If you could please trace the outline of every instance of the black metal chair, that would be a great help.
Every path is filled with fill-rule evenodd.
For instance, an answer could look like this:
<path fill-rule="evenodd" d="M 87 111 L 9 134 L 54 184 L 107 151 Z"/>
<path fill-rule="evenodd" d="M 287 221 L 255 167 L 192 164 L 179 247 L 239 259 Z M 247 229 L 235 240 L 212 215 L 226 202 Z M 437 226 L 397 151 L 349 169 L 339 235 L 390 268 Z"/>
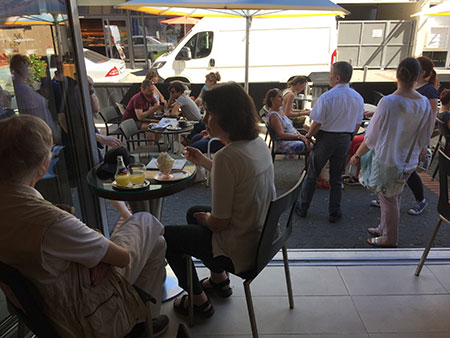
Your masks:
<path fill-rule="evenodd" d="M 295 204 L 298 198 L 300 192 L 300 188 L 305 176 L 305 171 L 303 171 L 297 183 L 287 192 L 273 200 L 269 206 L 259 242 L 254 267 L 247 271 L 236 275 L 244 280 L 243 283 L 253 338 L 258 338 L 257 326 L 250 288 L 251 283 L 270 262 L 277 253 L 282 249 L 289 304 L 290 309 L 294 308 L 294 303 L 286 244 L 292 232 L 292 223 L 295 212 Z M 193 295 L 192 274 L 192 268 L 193 264 L 190 256 L 187 256 L 186 262 L 188 267 L 189 295 Z M 189 323 L 191 327 L 194 321 L 194 317 L 192 297 L 189 297 Z M 288 210 L 290 216 L 281 218 L 279 217 Z"/>
<path fill-rule="evenodd" d="M 107 106 L 109 107 L 102 108 L 99 113 L 99 114 L 103 121 L 105 125 L 106 135 L 109 136 L 115 136 L 121 138 L 122 141 L 123 139 L 123 135 L 121 131 L 118 127 L 121 122 L 122 118 L 122 116 L 114 106 Z M 110 126 L 111 124 L 116 126 L 114 127 Z M 105 150 L 106 152 L 107 150 L 107 146 Z"/>
<path fill-rule="evenodd" d="M 59 336 L 53 328 L 49 320 L 42 311 L 36 296 L 39 294 L 35 286 L 16 269 L 10 266 L 0 262 L 0 285 L 6 297 L 9 312 L 17 316 L 19 320 L 18 336 L 25 336 L 25 329 L 24 325 L 30 329 L 38 337 L 58 338 Z"/>
<path fill-rule="evenodd" d="M 125 112 L 126 108 L 125 105 L 121 104 L 123 103 L 115 102 L 115 105 L 120 114 L 121 115 L 123 116 Z"/>
<path fill-rule="evenodd" d="M 56 332 L 47 316 L 43 313 L 39 299 L 39 292 L 36 287 L 15 268 L 4 263 L 0 262 L 0 286 L 6 296 L 8 308 L 10 312 L 18 317 L 19 321 L 18 338 L 25 337 L 25 326 L 33 332 L 37 337 L 46 338 L 61 338 Z M 135 335 L 139 332 L 140 336 L 145 335 L 150 338 L 153 337 L 153 332 L 150 308 L 150 302 L 157 303 L 154 298 L 136 286 L 133 286 L 144 303 L 146 304 L 148 317 L 143 329 L 141 325 L 137 329 L 133 329 Z M 125 338 L 129 338 L 128 334 Z"/>
<path fill-rule="evenodd" d="M 447 145 L 447 137 L 449 137 L 447 128 L 442 120 L 438 118 L 436 118 L 436 124 L 438 128 L 439 134 L 439 138 L 434 150 L 431 159 L 432 163 L 440 147 L 443 147 L 443 149 L 446 149 Z M 439 162 L 433 173 L 432 178 L 434 179 L 439 169 Z M 444 137 L 444 141 L 442 140 Z"/>
<path fill-rule="evenodd" d="M 125 139 L 127 147 L 130 153 L 146 153 L 158 151 L 159 152 L 161 151 L 161 147 L 157 139 L 149 139 L 145 138 L 145 135 L 148 131 L 139 129 L 136 123 L 133 119 L 128 119 L 119 124 L 119 128 L 121 132 Z M 155 145 L 141 145 L 141 143 L 147 144 L 146 143 L 151 141 Z M 144 138 L 139 138 L 143 134 Z"/>
<path fill-rule="evenodd" d="M 414 274 L 418 277 L 435 239 L 436 236 L 442 222 L 443 221 L 450 225 L 450 208 L 448 188 L 448 179 L 450 172 L 450 158 L 444 153 L 442 149 L 438 149 L 439 167 L 439 182 L 440 188 L 438 206 L 437 208 L 439 215 L 438 221 L 429 240 L 428 244 L 424 251 L 419 263 Z"/>
<path fill-rule="evenodd" d="M 265 124 L 266 124 L 266 128 L 270 137 L 269 144 L 269 148 L 271 148 L 271 151 L 272 161 L 274 161 L 277 154 L 283 155 L 287 155 L 288 153 L 277 150 L 276 143 L 279 142 L 290 141 L 294 141 L 291 139 L 284 139 L 277 136 L 277 135 L 271 126 L 268 120 L 267 120 Z M 305 146 L 304 150 L 300 153 L 296 154 L 300 157 L 302 155 L 306 156 L 305 157 L 305 167 L 307 162 L 309 153 L 305 144 Z M 302 133 L 302 130 L 299 130 L 300 133 Z"/>
<path fill-rule="evenodd" d="M 5 109 L 3 113 L 0 113 L 0 120 L 5 119 L 11 117 L 15 115 L 15 113 L 13 109 Z"/>

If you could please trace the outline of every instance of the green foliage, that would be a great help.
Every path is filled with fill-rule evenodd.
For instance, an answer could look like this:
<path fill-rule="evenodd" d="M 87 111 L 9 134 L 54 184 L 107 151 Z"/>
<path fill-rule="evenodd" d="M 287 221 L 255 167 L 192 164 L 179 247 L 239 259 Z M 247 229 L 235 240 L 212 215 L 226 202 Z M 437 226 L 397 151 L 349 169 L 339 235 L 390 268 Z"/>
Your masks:
<path fill-rule="evenodd" d="M 34 82 L 40 82 L 41 78 L 45 76 L 46 76 L 46 71 L 47 63 L 43 60 L 42 60 L 37 56 L 33 54 L 29 55 L 30 65 L 30 69 L 31 75 L 29 81 L 33 83 Z"/>

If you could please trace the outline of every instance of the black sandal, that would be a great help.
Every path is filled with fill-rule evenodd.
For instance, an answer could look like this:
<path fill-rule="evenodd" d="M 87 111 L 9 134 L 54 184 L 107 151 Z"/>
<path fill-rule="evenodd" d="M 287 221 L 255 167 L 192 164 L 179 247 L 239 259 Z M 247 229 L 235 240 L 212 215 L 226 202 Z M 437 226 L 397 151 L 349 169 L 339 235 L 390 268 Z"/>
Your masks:
<path fill-rule="evenodd" d="M 221 297 L 226 298 L 231 296 L 233 292 L 231 287 L 224 289 L 223 288 L 230 285 L 230 281 L 228 278 L 224 281 L 219 283 L 213 282 L 211 278 L 207 277 L 203 279 L 200 282 L 205 292 L 214 292 L 221 296 Z M 209 281 L 210 286 L 212 287 L 205 287 L 204 284 L 205 281 Z"/>
<path fill-rule="evenodd" d="M 193 308 L 194 310 L 194 314 L 197 315 L 201 316 L 205 318 L 210 318 L 215 312 L 213 307 L 210 302 L 208 297 L 208 299 L 202 305 L 198 306 L 194 304 Z M 177 306 L 174 300 L 174 311 L 180 314 L 185 315 L 189 315 L 188 304 L 188 297 L 190 297 L 186 294 L 182 296 L 182 297 L 179 304 Z M 209 307 L 208 311 L 206 309 Z"/>

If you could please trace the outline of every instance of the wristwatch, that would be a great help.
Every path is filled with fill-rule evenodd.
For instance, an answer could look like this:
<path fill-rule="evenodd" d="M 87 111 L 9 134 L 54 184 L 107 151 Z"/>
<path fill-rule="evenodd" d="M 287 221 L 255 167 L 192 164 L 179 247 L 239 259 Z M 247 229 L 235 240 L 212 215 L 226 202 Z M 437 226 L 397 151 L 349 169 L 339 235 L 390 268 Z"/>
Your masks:
<path fill-rule="evenodd" d="M 310 140 L 313 138 L 310 136 L 306 135 L 305 138 Z"/>
<path fill-rule="evenodd" d="M 362 158 L 360 156 L 355 154 L 355 158 L 359 160 Z"/>

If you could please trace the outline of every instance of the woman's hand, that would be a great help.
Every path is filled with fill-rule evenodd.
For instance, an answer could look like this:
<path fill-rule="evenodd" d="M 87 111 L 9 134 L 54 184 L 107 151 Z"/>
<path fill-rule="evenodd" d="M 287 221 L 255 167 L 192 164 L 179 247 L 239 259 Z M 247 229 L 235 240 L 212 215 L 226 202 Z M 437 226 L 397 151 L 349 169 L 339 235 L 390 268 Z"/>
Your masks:
<path fill-rule="evenodd" d="M 356 166 L 360 165 L 360 160 L 361 158 L 357 155 L 355 154 L 351 157 L 350 162 L 351 165 L 356 167 Z"/>
<path fill-rule="evenodd" d="M 188 146 L 186 147 L 185 148 L 184 155 L 187 160 L 193 163 L 201 166 L 205 168 L 206 170 L 211 171 L 212 167 L 212 161 L 202 154 L 199 149 Z"/>
<path fill-rule="evenodd" d="M 195 164 L 201 165 L 201 162 L 205 157 L 201 152 L 199 149 L 193 147 L 187 146 L 185 149 L 184 155 L 187 160 Z"/>

